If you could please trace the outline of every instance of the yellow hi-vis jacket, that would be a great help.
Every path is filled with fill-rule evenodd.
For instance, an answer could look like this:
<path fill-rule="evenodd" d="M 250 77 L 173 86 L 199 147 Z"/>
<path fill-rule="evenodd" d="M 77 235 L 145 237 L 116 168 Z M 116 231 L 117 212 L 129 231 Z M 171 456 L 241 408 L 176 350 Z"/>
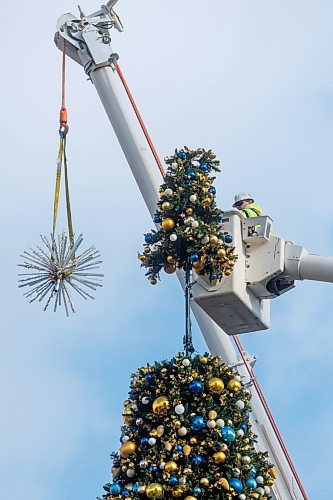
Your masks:
<path fill-rule="evenodd" d="M 240 210 L 247 218 L 261 216 L 263 215 L 263 211 L 261 207 L 257 204 L 253 202 L 253 203 L 248 204 L 246 207 Z"/>

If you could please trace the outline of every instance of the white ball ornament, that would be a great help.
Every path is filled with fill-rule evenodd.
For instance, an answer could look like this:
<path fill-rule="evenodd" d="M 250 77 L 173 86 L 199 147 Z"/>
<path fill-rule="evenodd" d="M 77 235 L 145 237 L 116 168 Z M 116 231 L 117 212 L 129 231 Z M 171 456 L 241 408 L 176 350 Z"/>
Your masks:
<path fill-rule="evenodd" d="M 238 475 L 239 477 L 241 473 L 240 469 L 236 468 L 233 470 L 233 474 L 238 477 Z"/>
<path fill-rule="evenodd" d="M 242 438 L 244 435 L 244 431 L 241 429 L 239 429 L 236 434 L 238 436 L 236 437 Z"/>
<path fill-rule="evenodd" d="M 189 197 L 190 202 L 195 203 L 197 199 L 197 195 L 194 194 Z"/>
<path fill-rule="evenodd" d="M 224 443 L 220 445 L 220 450 L 224 452 L 228 450 L 228 446 Z"/>
<path fill-rule="evenodd" d="M 178 430 L 178 435 L 181 436 L 185 436 L 188 432 L 188 430 L 184 427 L 180 427 Z"/>
<path fill-rule="evenodd" d="M 169 241 L 175 242 L 177 239 L 177 235 L 173 233 L 174 234 L 171 234 L 169 238 L 171 240 Z"/>
<path fill-rule="evenodd" d="M 239 500 L 246 500 L 246 495 L 242 494 L 241 493 L 238 497 Z"/>
<path fill-rule="evenodd" d="M 149 404 L 149 398 L 145 397 L 144 396 L 141 400 L 142 404 L 146 405 Z"/>
<path fill-rule="evenodd" d="M 148 443 L 152 446 L 154 446 L 156 443 L 156 439 L 152 437 L 150 439 L 149 437 Z"/>
<path fill-rule="evenodd" d="M 173 194 L 173 190 L 169 188 L 166 188 L 164 192 L 166 196 L 172 196 Z"/>
<path fill-rule="evenodd" d="M 163 470 L 164 470 L 166 462 L 161 462 L 159 465 L 160 469 Z"/>
<path fill-rule="evenodd" d="M 126 471 L 126 475 L 130 478 L 134 477 L 135 475 L 135 470 L 133 469 L 129 469 Z"/>
<path fill-rule="evenodd" d="M 254 491 L 257 491 L 260 495 L 264 495 L 265 493 L 265 492 L 264 488 L 260 487 L 259 487 Z"/>
<path fill-rule="evenodd" d="M 241 377 L 238 375 L 237 374 L 234 378 L 235 380 L 240 381 L 241 381 Z"/>
<path fill-rule="evenodd" d="M 171 169 L 173 170 L 177 170 L 178 168 L 178 164 L 174 162 L 174 163 L 171 164 Z"/>
<path fill-rule="evenodd" d="M 201 243 L 203 244 L 207 244 L 209 242 L 209 238 L 210 237 L 206 236 L 202 238 Z"/>
<path fill-rule="evenodd" d="M 269 495 L 268 494 L 270 493 L 270 487 L 268 486 L 264 486 L 264 490 L 265 494 Z"/>
<path fill-rule="evenodd" d="M 175 413 L 179 415 L 182 415 L 185 411 L 185 407 L 181 404 L 180 404 L 176 406 L 175 409 Z"/>
<path fill-rule="evenodd" d="M 186 484 L 186 478 L 185 477 L 181 477 L 180 479 L 179 477 L 179 484 L 183 485 Z"/>
<path fill-rule="evenodd" d="M 200 166 L 200 162 L 196 160 L 192 160 L 191 163 L 194 167 L 198 167 Z"/>
<path fill-rule="evenodd" d="M 186 367 L 190 366 L 191 363 L 189 359 L 185 358 L 182 362 L 183 366 Z"/>
<path fill-rule="evenodd" d="M 217 426 L 221 428 L 225 426 L 225 423 L 223 419 L 217 419 L 216 422 Z"/>
<path fill-rule="evenodd" d="M 264 482 L 264 478 L 261 476 L 257 476 L 256 478 L 256 482 L 259 484 L 263 484 Z"/>
<path fill-rule="evenodd" d="M 128 435 L 127 437 L 126 435 L 121 438 L 121 439 L 123 443 L 124 443 L 130 439 Z"/>
<path fill-rule="evenodd" d="M 195 220 L 193 220 L 192 225 L 193 228 L 196 229 L 199 227 L 199 222 Z"/>
<path fill-rule="evenodd" d="M 138 418 L 137 420 L 136 418 L 136 425 L 141 425 L 143 421 L 143 419 L 142 418 Z"/>
<path fill-rule="evenodd" d="M 227 420 L 227 426 L 232 427 L 233 423 L 232 420 L 228 419 L 230 420 Z"/>
<path fill-rule="evenodd" d="M 137 411 L 138 409 L 138 407 L 136 403 L 135 403 L 131 405 L 131 409 L 134 411 Z"/>
<path fill-rule="evenodd" d="M 251 462 L 251 458 L 248 456 L 243 456 L 242 459 L 243 463 L 246 464 L 250 464 Z"/>
<path fill-rule="evenodd" d="M 145 493 L 145 491 L 146 487 L 144 485 L 140 485 L 138 488 L 137 492 L 141 494 Z"/>
<path fill-rule="evenodd" d="M 216 427 L 216 423 L 215 420 L 208 420 L 207 425 L 208 428 L 212 429 Z"/>
<path fill-rule="evenodd" d="M 144 469 L 148 467 L 148 462 L 145 460 L 141 460 L 139 463 L 140 468 Z"/>
<path fill-rule="evenodd" d="M 238 400 L 236 403 L 236 405 L 239 410 L 243 410 L 245 406 L 245 404 L 242 400 Z"/>
<path fill-rule="evenodd" d="M 130 490 L 128 491 L 132 491 L 133 487 L 133 483 L 129 483 L 125 485 L 125 489 Z"/>

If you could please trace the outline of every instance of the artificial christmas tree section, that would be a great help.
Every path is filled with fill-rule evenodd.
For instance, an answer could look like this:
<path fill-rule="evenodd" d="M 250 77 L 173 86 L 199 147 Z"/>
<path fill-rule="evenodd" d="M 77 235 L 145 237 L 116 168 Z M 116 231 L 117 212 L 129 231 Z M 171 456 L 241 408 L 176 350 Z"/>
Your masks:
<path fill-rule="evenodd" d="M 191 266 L 198 274 L 207 275 L 210 281 L 221 280 L 223 276 L 230 275 L 237 259 L 232 245 L 233 237 L 221 229 L 222 211 L 216 207 L 216 190 L 213 184 L 215 177 L 210 176 L 210 172 L 218 172 L 220 162 L 215 159 L 215 153 L 204 149 L 190 150 L 186 147 L 180 151 L 176 150 L 174 155 L 166 158 L 167 169 L 164 181 L 160 189 L 160 199 L 153 221 L 161 227 L 157 231 L 153 230 L 145 235 L 145 244 L 143 252 L 139 257 L 142 266 L 148 269 L 147 274 L 148 278 L 152 284 L 156 284 L 159 274 L 162 269 L 168 274 L 172 274 L 176 269 Z"/>
<path fill-rule="evenodd" d="M 202 499 L 268 499 L 275 475 L 275 468 L 267 461 L 267 454 L 255 450 L 256 436 L 251 432 L 250 415 L 250 391 L 243 386 L 238 375 L 218 357 L 207 355 L 187 358 L 181 353 L 169 361 L 165 361 L 139 369 L 132 376 L 129 398 L 124 404 L 124 425 L 121 430 L 120 451 L 111 455 L 113 459 L 112 473 L 113 481 L 104 487 L 107 493 L 101 497 L 107 500 L 126 497 L 137 499 L 150 498 L 156 499 L 177 497 L 185 500 Z"/>

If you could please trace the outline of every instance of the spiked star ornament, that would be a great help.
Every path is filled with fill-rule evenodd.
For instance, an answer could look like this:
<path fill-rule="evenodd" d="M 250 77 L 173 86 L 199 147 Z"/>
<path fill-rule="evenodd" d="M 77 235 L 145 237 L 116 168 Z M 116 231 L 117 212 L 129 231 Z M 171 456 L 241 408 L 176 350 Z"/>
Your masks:
<path fill-rule="evenodd" d="M 40 236 L 45 247 L 38 246 L 28 252 L 24 251 L 22 256 L 24 263 L 18 265 L 30 271 L 19 275 L 19 288 L 30 287 L 24 295 L 30 303 L 37 300 L 44 304 L 44 311 L 53 303 L 54 313 L 62 304 L 68 317 L 70 312 L 75 313 L 74 307 L 70 292 L 75 292 L 85 299 L 95 299 L 86 289 L 96 291 L 97 287 L 101 287 L 101 279 L 104 275 L 91 272 L 99 268 L 100 260 L 100 254 L 94 247 L 90 247 L 77 257 L 76 253 L 83 240 L 82 234 L 77 239 L 71 246 L 68 238 L 64 232 L 56 240 L 52 235 L 50 240 L 44 236 Z"/>

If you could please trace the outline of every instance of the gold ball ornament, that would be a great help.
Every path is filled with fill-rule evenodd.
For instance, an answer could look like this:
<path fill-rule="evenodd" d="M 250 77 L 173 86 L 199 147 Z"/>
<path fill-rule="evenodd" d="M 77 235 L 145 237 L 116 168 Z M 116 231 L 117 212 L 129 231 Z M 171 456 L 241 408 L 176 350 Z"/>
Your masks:
<path fill-rule="evenodd" d="M 200 362 L 205 365 L 208 363 L 208 358 L 203 356 L 201 357 L 200 358 Z"/>
<path fill-rule="evenodd" d="M 224 389 L 224 385 L 223 381 L 220 378 L 214 377 L 210 379 L 209 378 L 208 385 L 209 391 L 216 394 L 220 394 L 223 390 Z"/>
<path fill-rule="evenodd" d="M 224 452 L 220 451 L 219 452 L 215 452 L 213 455 L 214 462 L 217 463 L 223 463 L 225 462 L 227 458 Z"/>
<path fill-rule="evenodd" d="M 162 209 L 165 210 L 165 211 L 170 209 L 170 203 L 168 202 L 163 202 L 162 205 Z"/>
<path fill-rule="evenodd" d="M 157 279 L 152 277 L 149 281 L 150 281 L 151 285 L 156 285 L 157 283 Z"/>
<path fill-rule="evenodd" d="M 216 154 L 215 153 L 211 151 L 209 154 L 209 158 L 211 159 L 215 159 L 216 158 Z"/>
<path fill-rule="evenodd" d="M 274 484 L 275 480 L 273 478 L 269 478 L 266 480 L 266 484 L 269 486 L 272 486 Z"/>
<path fill-rule="evenodd" d="M 267 472 L 270 477 L 274 479 L 278 478 L 277 477 L 277 475 L 275 467 L 271 467 Z"/>
<path fill-rule="evenodd" d="M 201 260 L 198 261 L 193 263 L 192 262 L 192 266 L 195 271 L 199 271 L 202 270 L 205 266 L 204 262 Z"/>
<path fill-rule="evenodd" d="M 167 258 L 167 262 L 173 264 L 171 263 L 175 263 L 176 261 L 175 257 L 174 257 L 170 255 L 168 255 Z"/>
<path fill-rule="evenodd" d="M 133 441 L 125 441 L 120 448 L 120 453 L 123 458 L 128 458 L 128 456 L 136 452 L 137 446 Z"/>
<path fill-rule="evenodd" d="M 145 247 L 144 249 L 144 253 L 148 254 L 149 252 L 150 254 L 150 248 L 149 247 Z"/>
<path fill-rule="evenodd" d="M 193 213 L 193 208 L 189 207 L 191 208 L 187 208 L 186 210 L 186 214 L 189 216 L 191 216 Z"/>
<path fill-rule="evenodd" d="M 225 269 L 223 274 L 226 276 L 230 276 L 232 272 L 231 269 Z"/>
<path fill-rule="evenodd" d="M 146 262 L 147 260 L 146 256 L 142 254 L 138 256 L 138 257 L 141 262 Z"/>
<path fill-rule="evenodd" d="M 216 419 L 217 417 L 217 412 L 213 410 L 211 410 L 208 415 L 209 419 L 212 420 Z"/>
<path fill-rule="evenodd" d="M 156 499 L 163 498 L 163 489 L 161 485 L 157 483 L 150 483 L 146 488 L 145 492 L 147 497 L 149 498 Z"/>
<path fill-rule="evenodd" d="M 170 403 L 166 396 L 159 396 L 153 403 L 153 407 L 152 405 L 153 412 L 159 414 L 167 411 L 170 407 Z"/>
<path fill-rule="evenodd" d="M 190 438 L 190 443 L 192 444 L 196 444 L 197 442 L 197 438 L 193 437 Z"/>
<path fill-rule="evenodd" d="M 218 257 L 223 258 L 227 257 L 226 256 L 226 250 L 224 248 L 220 248 L 217 252 Z"/>
<path fill-rule="evenodd" d="M 172 461 L 167 461 L 165 465 L 165 471 L 169 473 L 171 472 L 175 472 L 178 468 L 178 466 L 176 462 Z"/>
<path fill-rule="evenodd" d="M 217 245 L 218 243 L 218 237 L 216 235 L 212 235 L 211 237 L 210 235 L 210 240 L 209 240 L 212 245 Z"/>
<path fill-rule="evenodd" d="M 191 452 L 191 447 L 188 445 L 184 445 L 183 448 L 183 452 L 185 456 L 188 456 Z"/>
<path fill-rule="evenodd" d="M 202 206 L 205 207 L 209 206 L 211 204 L 212 200 L 211 198 L 206 197 L 202 202 Z"/>
<path fill-rule="evenodd" d="M 173 490 L 172 491 L 172 496 L 175 497 L 181 497 L 183 494 L 183 490 L 181 488 L 177 488 Z"/>
<path fill-rule="evenodd" d="M 220 486 L 224 489 L 227 490 L 231 489 L 230 488 L 228 481 L 224 478 L 220 478 L 218 482 L 219 486 Z"/>
<path fill-rule="evenodd" d="M 241 383 L 237 380 L 235 379 L 233 379 L 228 382 L 228 387 L 231 391 L 235 392 L 239 392 L 242 388 L 242 387 Z"/>
<path fill-rule="evenodd" d="M 169 264 L 169 263 L 164 265 L 164 270 L 166 274 L 173 274 L 176 270 L 176 265 L 174 264 Z"/>
<path fill-rule="evenodd" d="M 174 229 L 175 227 L 175 223 L 173 219 L 171 218 L 167 218 L 162 221 L 162 228 L 167 231 L 170 231 Z M 166 209 L 167 211 L 167 208 Z"/>
<path fill-rule="evenodd" d="M 235 266 L 235 261 L 230 260 L 228 263 L 228 266 L 233 267 Z"/>
<path fill-rule="evenodd" d="M 200 484 L 202 484 L 204 486 L 208 487 L 209 485 L 209 479 L 207 478 L 203 478 L 200 480 Z"/>

